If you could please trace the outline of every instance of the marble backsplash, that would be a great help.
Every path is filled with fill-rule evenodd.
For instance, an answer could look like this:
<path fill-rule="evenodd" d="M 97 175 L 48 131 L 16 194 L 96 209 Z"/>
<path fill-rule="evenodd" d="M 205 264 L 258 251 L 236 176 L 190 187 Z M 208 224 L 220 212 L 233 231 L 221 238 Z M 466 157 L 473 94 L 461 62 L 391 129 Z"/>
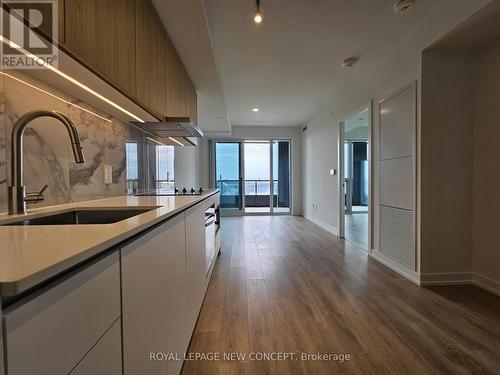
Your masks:
<path fill-rule="evenodd" d="M 75 123 L 80 136 L 85 157 L 85 164 L 75 164 L 67 132 L 63 125 L 50 118 L 40 118 L 32 122 L 25 131 L 24 140 L 24 175 L 27 191 L 37 191 L 47 183 L 48 187 L 44 194 L 45 200 L 28 208 L 95 199 L 126 194 L 126 169 L 125 142 L 132 141 L 143 144 L 145 138 L 142 132 L 136 128 L 106 114 L 21 72 L 8 70 L 0 73 L 0 212 L 7 211 L 7 187 L 10 183 L 10 140 L 12 127 L 19 117 L 31 110 L 56 110 L 65 114 Z M 103 169 L 105 164 L 113 166 L 113 178 L 111 184 L 104 184 Z"/>

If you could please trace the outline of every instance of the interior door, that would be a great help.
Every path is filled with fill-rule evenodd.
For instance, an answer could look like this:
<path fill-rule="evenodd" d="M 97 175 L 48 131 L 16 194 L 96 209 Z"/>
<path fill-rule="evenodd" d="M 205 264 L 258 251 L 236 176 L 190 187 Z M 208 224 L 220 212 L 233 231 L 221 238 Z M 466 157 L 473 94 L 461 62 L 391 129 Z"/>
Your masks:
<path fill-rule="evenodd" d="M 243 180 L 242 171 L 242 153 L 243 151 L 242 142 L 236 141 L 224 142 L 226 141 L 216 141 L 214 146 L 215 172 L 215 183 L 216 187 L 220 192 L 220 201 L 221 211 L 226 213 L 230 212 L 241 213 L 244 206 L 243 198 L 244 200 L 242 185 Z"/>

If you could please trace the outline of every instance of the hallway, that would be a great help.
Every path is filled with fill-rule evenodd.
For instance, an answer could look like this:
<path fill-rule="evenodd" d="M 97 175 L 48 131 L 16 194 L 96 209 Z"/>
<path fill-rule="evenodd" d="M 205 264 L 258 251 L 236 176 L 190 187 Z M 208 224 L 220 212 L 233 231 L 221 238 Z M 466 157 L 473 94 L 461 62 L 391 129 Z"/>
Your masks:
<path fill-rule="evenodd" d="M 367 374 L 500 373 L 500 298 L 473 286 L 421 288 L 372 259 L 357 247 L 337 238 L 302 217 L 252 217 L 222 218 L 222 251 L 215 269 L 190 346 L 190 353 L 247 353 L 241 361 L 206 360 L 185 362 L 183 374 L 328 374 L 334 372 Z M 351 359 L 342 363 L 338 361 L 253 361 L 248 356 L 251 352 L 337 353 L 350 355 Z"/>
<path fill-rule="evenodd" d="M 345 215 L 345 238 L 349 241 L 357 245 L 368 252 L 368 213 L 354 213 L 356 214 Z"/>

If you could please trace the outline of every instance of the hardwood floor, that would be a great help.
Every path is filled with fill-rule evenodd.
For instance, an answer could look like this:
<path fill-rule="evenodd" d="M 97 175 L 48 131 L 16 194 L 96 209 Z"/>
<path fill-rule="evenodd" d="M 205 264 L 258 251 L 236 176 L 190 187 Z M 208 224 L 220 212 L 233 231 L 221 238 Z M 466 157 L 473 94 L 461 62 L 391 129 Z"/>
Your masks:
<path fill-rule="evenodd" d="M 500 298 L 473 286 L 458 286 L 421 288 L 368 257 L 366 252 L 331 235 L 312 223 L 300 217 L 267 217 L 222 218 L 222 252 L 214 271 L 190 347 L 191 353 L 245 353 L 246 357 L 238 361 L 221 360 L 187 361 L 182 374 L 483 374 L 500 374 Z M 347 361 L 286 360 L 282 361 L 256 361 L 249 358 L 250 353 L 257 352 L 324 353 L 345 353 L 352 357 Z"/>
<path fill-rule="evenodd" d="M 345 237 L 348 241 L 352 242 L 368 252 L 368 213 L 356 213 L 354 214 L 349 214 L 345 215 Z"/>

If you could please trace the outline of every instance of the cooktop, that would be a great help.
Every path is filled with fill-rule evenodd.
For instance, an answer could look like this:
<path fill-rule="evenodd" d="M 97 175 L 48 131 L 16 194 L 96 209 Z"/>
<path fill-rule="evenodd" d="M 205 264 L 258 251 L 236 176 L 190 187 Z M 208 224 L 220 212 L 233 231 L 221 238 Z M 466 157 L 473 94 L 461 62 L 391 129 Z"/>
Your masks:
<path fill-rule="evenodd" d="M 197 190 L 193 188 L 188 189 L 186 188 L 178 189 L 180 188 L 175 188 L 174 190 L 160 189 L 145 190 L 140 192 L 134 193 L 135 196 L 180 196 L 201 195 L 203 192 L 203 188 L 200 188 Z"/>

